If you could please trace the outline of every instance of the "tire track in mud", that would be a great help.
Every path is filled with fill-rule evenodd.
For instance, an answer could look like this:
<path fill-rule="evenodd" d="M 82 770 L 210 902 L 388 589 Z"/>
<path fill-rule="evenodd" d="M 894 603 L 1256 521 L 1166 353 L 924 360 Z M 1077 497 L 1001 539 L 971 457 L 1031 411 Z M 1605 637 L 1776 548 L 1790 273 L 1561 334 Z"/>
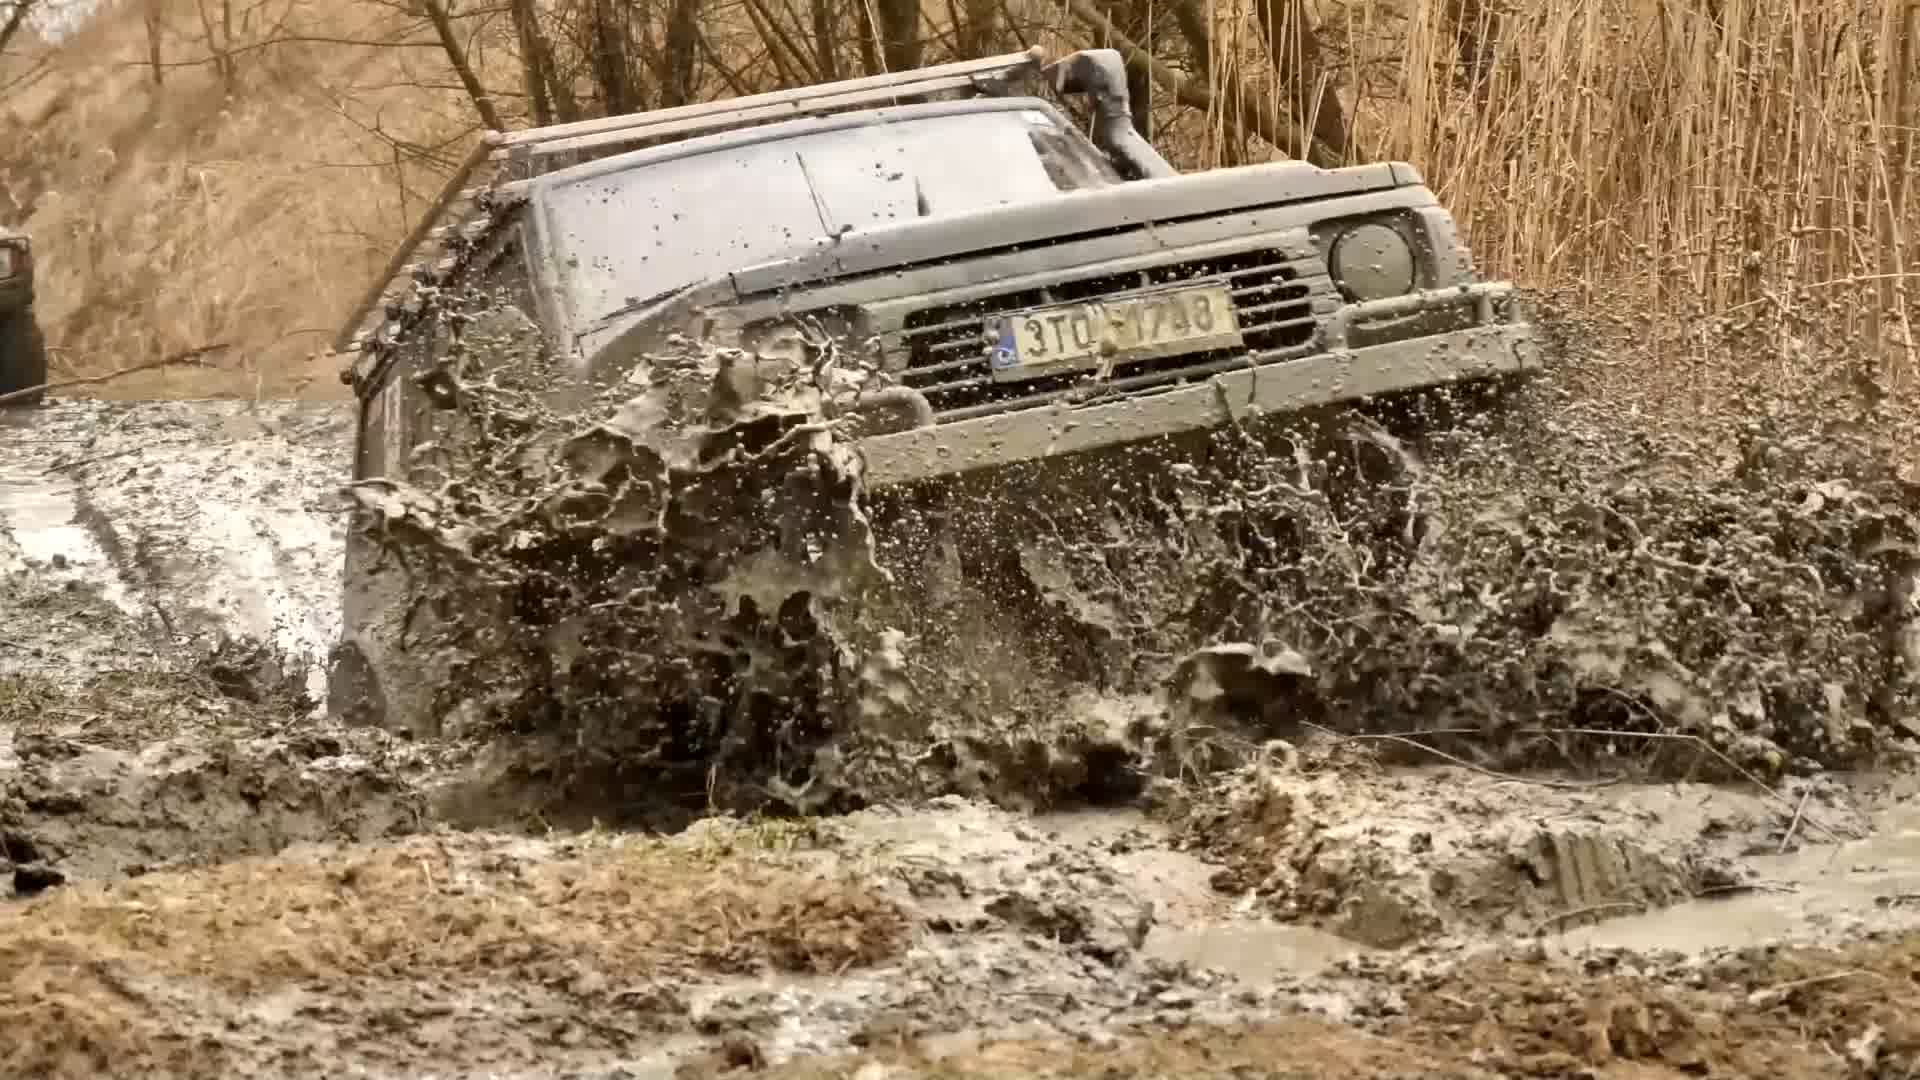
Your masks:
<path fill-rule="evenodd" d="M 110 568 L 118 582 L 127 584 L 141 597 L 144 610 L 160 625 L 166 642 L 180 642 L 181 635 L 161 597 L 154 561 L 138 539 L 134 550 L 129 551 L 121 535 L 107 515 L 88 498 L 85 488 L 76 485 L 67 492 L 73 503 L 73 522 L 83 528 L 105 555 Z"/>
<path fill-rule="evenodd" d="M 155 660 L 157 651 L 171 648 L 170 640 L 147 633 L 142 625 L 144 600 L 123 573 L 124 556 L 111 533 L 103 537 L 90 526 L 77 484 L 57 472 L 60 451 L 75 444 L 88 445 L 64 425 L 41 426 L 39 411 L 0 415 L 0 641 L 0 673 L 26 671 L 58 676 L 70 670 L 77 674 L 129 650 Z"/>
<path fill-rule="evenodd" d="M 0 541 L 31 529 L 31 555 L 0 563 L 0 637 L 24 644 L 0 656 L 0 827 L 12 853 L 0 858 L 0 871 L 23 894 L 66 880 L 111 879 L 169 864 L 273 853 L 294 842 L 385 837 L 421 827 L 426 805 L 409 778 L 427 768 L 423 758 L 378 732 L 346 732 L 313 720 L 309 670 L 320 658 L 285 647 L 300 641 L 262 613 L 294 600 L 309 632 L 337 599 L 338 565 L 325 549 L 290 558 L 274 533 L 275 489 L 306 502 L 327 490 L 342 455 L 340 406 L 265 406 L 289 414 L 299 431 L 269 430 L 246 419 L 261 408 L 238 402 L 60 403 L 4 418 L 6 482 L 0 489 Z M 329 531 L 324 510 L 303 518 L 307 535 Z"/>

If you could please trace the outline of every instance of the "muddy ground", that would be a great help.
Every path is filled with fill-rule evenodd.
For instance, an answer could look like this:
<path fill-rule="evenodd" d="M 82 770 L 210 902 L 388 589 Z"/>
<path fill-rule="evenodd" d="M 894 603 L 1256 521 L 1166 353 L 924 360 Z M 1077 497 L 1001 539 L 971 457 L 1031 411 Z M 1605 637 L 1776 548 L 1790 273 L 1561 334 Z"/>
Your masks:
<path fill-rule="evenodd" d="M 1515 487 L 1513 466 L 1468 453 L 1428 466 L 1425 493 L 1488 510 L 1441 530 L 1377 588 L 1411 582 L 1437 607 L 1401 622 L 1352 606 L 1317 638 L 1278 601 L 1353 604 L 1355 595 L 1255 560 L 1236 577 L 1261 583 L 1208 611 L 1153 622 L 1152 596 L 1091 590 L 1063 542 L 1050 577 L 1095 648 L 1045 693 L 1023 699 L 937 634 L 884 639 L 915 692 L 963 705 L 898 733 L 920 763 L 902 773 L 857 773 L 863 796 L 799 818 L 765 792 L 806 775 L 761 775 L 660 832 L 631 828 L 631 804 L 658 801 L 640 774 L 583 795 L 491 720 L 427 735 L 344 726 L 317 713 L 328 608 L 341 554 L 335 491 L 350 427 L 336 406 L 62 404 L 0 421 L 0 862 L 15 897 L 0 905 L 0 1067 L 7 1075 L 688 1076 L 1905 1076 L 1920 1071 L 1920 819 L 1902 655 L 1908 630 L 1894 533 L 1912 493 L 1792 439 L 1754 450 L 1781 480 L 1742 471 L 1738 446 L 1687 485 L 1619 484 L 1658 457 L 1579 452 L 1527 458 L 1535 487 Z M 1508 596 L 1493 541 L 1518 530 L 1547 552 L 1619 551 L 1616 566 L 1528 562 L 1539 590 Z M 1612 549 L 1623 529 L 1573 529 L 1567 509 L 1582 500 L 1655 539 Z M 1573 644 L 1525 645 L 1526 606 L 1555 605 Z M 1738 495 L 1761 508 L 1759 525 L 1697 536 Z M 1715 647 L 1683 655 L 1667 643 L 1702 625 L 1722 628 Z M 818 736 L 807 746 L 857 764 L 869 743 Z M 1086 657 L 1167 655 L 1121 672 Z M 1501 666 L 1459 640 L 1516 646 Z M 1731 561 L 1702 576 L 1692 541 Z M 1627 649 L 1593 648 L 1637 627 L 1653 631 Z M 1133 782 L 1086 784 L 1090 762 Z M 1291 500 L 1281 475 L 1251 489 Z"/>

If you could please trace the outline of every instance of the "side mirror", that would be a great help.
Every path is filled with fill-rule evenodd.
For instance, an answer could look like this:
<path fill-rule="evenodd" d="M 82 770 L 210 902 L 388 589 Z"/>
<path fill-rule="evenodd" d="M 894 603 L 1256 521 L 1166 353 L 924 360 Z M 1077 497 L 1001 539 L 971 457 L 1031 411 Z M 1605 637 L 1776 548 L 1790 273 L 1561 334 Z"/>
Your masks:
<path fill-rule="evenodd" d="M 1087 96 L 1095 110 L 1094 142 L 1131 180 L 1176 176 L 1176 171 L 1133 126 L 1125 65 L 1118 50 L 1108 48 L 1076 51 L 1043 69 L 1044 76 L 1057 93 Z"/>

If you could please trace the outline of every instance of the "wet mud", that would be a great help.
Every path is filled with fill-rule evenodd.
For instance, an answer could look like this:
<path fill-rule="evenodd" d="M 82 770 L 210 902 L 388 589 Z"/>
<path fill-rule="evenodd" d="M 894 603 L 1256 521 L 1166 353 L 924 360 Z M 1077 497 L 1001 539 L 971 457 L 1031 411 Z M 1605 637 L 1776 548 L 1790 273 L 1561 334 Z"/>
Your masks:
<path fill-rule="evenodd" d="M 983 1039 L 914 1041 L 857 1056 L 797 1062 L 761 1074 L 790 1080 L 853 1076 L 915 1078 L 1003 1075 L 1046 1077 L 1238 1077 L 1252 1075 L 1469 1078 L 1527 1076 L 1647 1077 L 1792 1075 L 1814 1077 L 1899 1076 L 1913 1069 L 1920 1046 L 1914 1027 L 1914 942 L 1883 940 L 1843 950 L 1754 950 L 1690 962 L 1598 953 L 1568 964 L 1505 956 L 1469 962 L 1440 975 L 1371 968 L 1374 993 L 1347 997 L 1320 987 L 1318 993 L 1342 1006 L 1253 1024 L 1198 1023 L 1120 1028 L 1097 1040 L 1033 1034 Z"/>
<path fill-rule="evenodd" d="M 1310 1060 L 1353 1061 L 1351 1075 L 1566 1075 L 1696 1075 L 1702 1061 L 1730 1075 L 1844 1075 L 1847 1066 L 1806 1041 L 1796 1024 L 1867 1044 L 1896 1076 L 1915 1050 L 1906 1018 L 1919 910 L 1896 894 L 1854 909 L 1861 925 L 1804 920 L 1743 951 L 1703 939 L 1683 951 L 1584 940 L 1551 924 L 1382 949 L 1218 887 L 1226 864 L 1143 812 L 1101 809 L 1033 815 L 949 796 L 920 805 L 809 819 L 710 818 L 669 838 L 599 831 L 534 837 L 429 827 L 408 839 L 308 844 L 110 883 L 76 880 L 0 909 L 1 996 L 17 1021 L 5 1061 L 15 1072 L 68 1076 L 135 1061 L 146 1075 L 309 1075 L 314 1069 L 408 1075 L 490 1071 L 536 1076 L 860 1075 L 859 1068 L 908 1069 L 899 1075 L 1004 1075 L 1052 1047 L 1036 1075 L 1231 1075 L 1234 1060 L 1298 1061 L 1303 1075 L 1337 1075 Z M 1512 826 L 1512 786 L 1473 774 L 1444 778 L 1460 790 L 1450 822 L 1461 834 Z M 1887 888 L 1889 867 L 1920 868 L 1912 834 L 1890 830 L 1877 849 L 1846 852 L 1848 888 Z M 1700 853 L 1768 843 L 1765 825 L 1737 840 L 1725 833 L 1744 805 L 1732 799 L 1732 814 L 1704 813 Z M 1588 829 L 1625 834 L 1645 789 L 1587 808 Z M 1458 866 L 1463 879 L 1486 861 L 1437 844 L 1428 866 Z M 1350 766 L 1347 784 L 1392 790 L 1406 777 Z M 1695 787 L 1672 797 L 1714 805 L 1719 792 Z M 1882 860 L 1877 879 L 1857 872 L 1870 859 Z M 1279 1051 L 1288 1031 L 1309 1042 Z M 1772 1053 L 1787 1073 L 1759 1068 Z M 1665 834 L 1677 853 L 1686 827 Z"/>
<path fill-rule="evenodd" d="M 324 685 L 324 660 L 339 631 L 340 546 L 345 528 L 335 490 L 350 466 L 353 413 L 339 404 L 215 400 L 123 403 L 79 401 L 0 413 L 0 674 L 29 671 L 62 680 L 117 666 L 181 670 L 230 647 L 267 657 L 316 699 Z"/>
<path fill-rule="evenodd" d="M 840 406 L 785 367 L 735 399 L 743 359 L 688 347 L 613 385 L 564 389 L 509 339 L 488 363 L 455 357 L 420 389 L 436 397 L 405 478 L 339 490 L 348 446 L 337 413 L 59 405 L 9 424 L 0 482 L 0 894 L 0 1006 L 12 1020 L 0 1065 L 9 1075 L 515 1075 L 528 1077 L 1443 1075 L 1903 1075 L 1915 1068 L 1920 827 L 1914 820 L 1915 489 L 1890 451 L 1901 426 L 1835 425 L 1833 401 L 1671 426 L 1573 391 L 1579 372 L 1467 408 L 1441 401 L 1329 415 L 937 491 L 867 491 Z M 313 651 L 351 558 L 401 598 L 360 642 L 404 677 L 323 716 L 319 694 L 366 675 L 335 654 L 326 687 Z M 343 550 L 350 509 L 366 542 Z"/>
<path fill-rule="evenodd" d="M 383 565 L 389 590 L 338 668 L 343 699 L 386 727 L 439 734 L 532 735 L 575 752 L 584 782 L 743 811 L 821 812 L 956 792 L 1025 808 L 1132 802 L 1154 777 L 1191 777 L 1242 764 L 1262 743 L 1317 729 L 1381 740 L 1379 753 L 1498 769 L 1554 768 L 1613 778 L 1681 777 L 1772 784 L 1784 776 L 1876 766 L 1920 735 L 1920 488 L 1899 470 L 1899 431 L 1826 397 L 1695 424 L 1661 424 L 1570 390 L 1578 370 L 1510 386 L 1462 389 L 1033 466 L 928 489 L 868 492 L 833 351 L 807 363 L 680 342 L 611 384 L 569 387 L 492 311 L 417 382 L 430 403 L 405 473 L 355 487 L 367 566 Z"/>
<path fill-rule="evenodd" d="M 32 677 L 0 678 L 0 873 L 10 874 L 14 893 L 25 896 L 70 880 L 115 880 L 156 870 L 272 853 L 298 842 L 372 840 L 411 833 L 424 823 L 427 804 L 415 782 L 433 768 L 428 756 L 381 733 L 343 730 L 306 720 L 291 697 L 262 697 L 209 674 L 123 671 L 103 674 L 79 689 Z"/>

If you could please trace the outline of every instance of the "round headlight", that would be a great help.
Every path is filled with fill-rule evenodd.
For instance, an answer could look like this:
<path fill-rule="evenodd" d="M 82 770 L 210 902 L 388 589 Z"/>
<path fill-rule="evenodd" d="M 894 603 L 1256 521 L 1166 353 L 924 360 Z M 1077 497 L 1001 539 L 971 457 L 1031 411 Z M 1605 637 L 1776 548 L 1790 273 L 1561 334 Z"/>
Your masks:
<path fill-rule="evenodd" d="M 1334 241 L 1329 258 L 1330 267 L 1335 283 L 1349 299 L 1355 301 L 1375 300 L 1407 294 L 1414 288 L 1416 272 L 1414 253 L 1398 231 L 1384 224 L 1364 224 L 1345 231 Z"/>

